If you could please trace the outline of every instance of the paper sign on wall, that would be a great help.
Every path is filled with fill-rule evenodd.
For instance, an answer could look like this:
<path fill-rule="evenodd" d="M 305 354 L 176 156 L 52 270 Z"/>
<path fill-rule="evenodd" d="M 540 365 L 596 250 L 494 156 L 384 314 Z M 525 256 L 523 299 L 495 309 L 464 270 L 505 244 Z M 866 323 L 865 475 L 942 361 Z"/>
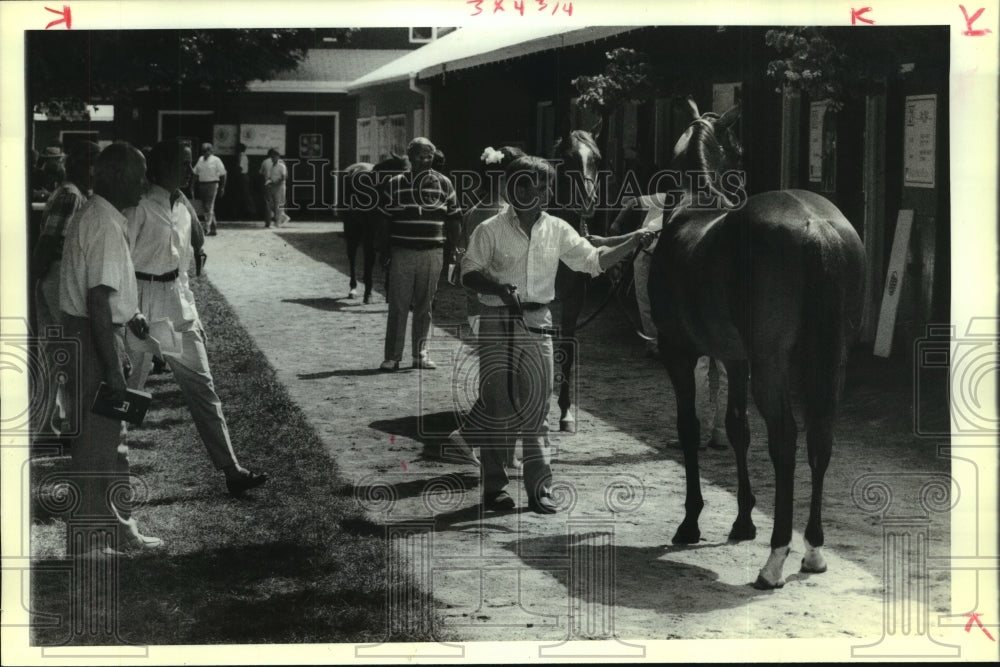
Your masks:
<path fill-rule="evenodd" d="M 214 152 L 218 155 L 235 155 L 237 152 L 238 135 L 237 134 L 237 125 L 233 124 L 218 124 L 213 126 L 213 138 Z"/>
<path fill-rule="evenodd" d="M 907 96 L 904 113 L 904 158 L 903 162 L 904 186 L 911 187 L 933 188 L 935 184 L 936 134 L 936 95 L 922 95 L 920 96 Z"/>
<path fill-rule="evenodd" d="M 240 141 L 247 146 L 247 155 L 267 155 L 268 151 L 273 148 L 279 151 L 281 155 L 285 155 L 285 124 L 243 124 L 240 129 Z"/>

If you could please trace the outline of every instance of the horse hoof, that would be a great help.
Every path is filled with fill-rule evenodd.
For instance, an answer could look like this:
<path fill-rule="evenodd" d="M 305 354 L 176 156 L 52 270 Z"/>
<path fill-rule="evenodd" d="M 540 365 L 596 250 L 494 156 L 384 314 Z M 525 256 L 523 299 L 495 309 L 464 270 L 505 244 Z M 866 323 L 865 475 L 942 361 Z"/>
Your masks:
<path fill-rule="evenodd" d="M 354 288 L 349 291 L 348 298 L 349 298 L 353 299 L 357 297 L 357 292 Z"/>
<path fill-rule="evenodd" d="M 574 433 L 576 432 L 576 424 L 575 420 L 571 419 L 561 419 L 559 422 L 559 428 L 561 432 Z"/>
<path fill-rule="evenodd" d="M 824 562 L 820 565 L 809 565 L 804 557 L 801 563 L 800 571 L 806 573 L 812 573 L 817 574 L 826 572 L 828 568 L 826 563 Z"/>
<path fill-rule="evenodd" d="M 763 575 L 759 575 L 755 582 L 752 584 L 755 589 L 760 590 L 770 590 L 779 589 L 783 587 L 786 582 L 782 579 L 777 580 L 779 581 L 773 583 L 768 581 Z"/>
<path fill-rule="evenodd" d="M 728 538 L 730 542 L 737 542 L 741 541 L 754 540 L 756 536 L 756 527 L 752 522 L 747 525 L 734 522 Z"/>
<path fill-rule="evenodd" d="M 671 540 L 673 544 L 697 544 L 700 540 L 700 530 L 697 528 L 691 529 L 681 525 Z"/>
<path fill-rule="evenodd" d="M 363 303 L 366 304 L 370 304 L 371 302 L 372 297 L 371 293 L 366 293 L 363 298 Z"/>

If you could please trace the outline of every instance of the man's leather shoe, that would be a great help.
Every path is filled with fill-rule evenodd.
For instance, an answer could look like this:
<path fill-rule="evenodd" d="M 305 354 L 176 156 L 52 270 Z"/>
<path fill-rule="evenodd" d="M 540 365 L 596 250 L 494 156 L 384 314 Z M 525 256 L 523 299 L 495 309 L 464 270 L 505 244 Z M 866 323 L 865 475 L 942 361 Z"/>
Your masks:
<path fill-rule="evenodd" d="M 269 479 L 266 473 L 259 474 L 248 471 L 239 477 L 232 479 L 227 477 L 226 484 L 227 488 L 230 495 L 237 498 L 242 496 L 244 492 L 262 485 Z"/>
<path fill-rule="evenodd" d="M 494 494 L 484 496 L 484 508 L 497 511 L 507 511 L 515 509 L 515 503 L 512 497 L 505 491 L 501 491 Z"/>
<path fill-rule="evenodd" d="M 119 548 L 127 550 L 141 550 L 157 548 L 163 546 L 163 540 L 157 537 L 144 535 L 140 532 L 136 521 L 133 517 L 124 521 L 119 532 Z"/>
<path fill-rule="evenodd" d="M 395 371 L 399 369 L 399 361 L 395 360 L 384 360 L 380 366 L 380 370 L 390 372 Z"/>
<path fill-rule="evenodd" d="M 555 514 L 558 510 L 550 495 L 543 495 L 536 498 L 529 499 L 529 509 L 540 514 Z"/>

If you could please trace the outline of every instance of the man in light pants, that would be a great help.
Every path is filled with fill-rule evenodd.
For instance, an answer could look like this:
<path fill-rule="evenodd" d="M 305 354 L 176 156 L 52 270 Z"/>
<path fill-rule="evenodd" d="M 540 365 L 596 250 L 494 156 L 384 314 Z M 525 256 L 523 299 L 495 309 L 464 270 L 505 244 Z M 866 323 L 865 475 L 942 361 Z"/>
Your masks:
<path fill-rule="evenodd" d="M 214 210 L 214 206 L 217 196 L 221 197 L 225 195 L 227 172 L 223 163 L 214 153 L 214 149 L 211 143 L 205 143 L 201 145 L 202 155 L 193 169 L 198 179 L 197 197 L 203 202 L 207 234 L 213 236 L 217 234 L 217 224 Z"/>
<path fill-rule="evenodd" d="M 196 223 L 181 192 L 190 177 L 191 148 L 179 141 L 165 141 L 156 145 L 150 153 L 149 166 L 150 187 L 137 206 L 125 211 L 128 222 L 128 234 L 138 287 L 139 306 L 148 321 L 152 323 L 166 319 L 180 336 L 180 350 L 163 349 L 163 357 L 171 368 L 200 435 L 216 468 L 223 471 L 229 493 L 236 497 L 267 481 L 267 475 L 250 472 L 240 465 L 234 453 L 220 399 L 216 393 L 205 347 L 206 339 L 189 285 L 187 272 L 193 255 L 191 232 Z M 142 389 L 148 376 L 152 357 L 151 352 L 134 348 L 129 350 L 135 371 L 128 381 L 131 388 Z"/>
<path fill-rule="evenodd" d="M 698 404 L 703 405 L 705 394 L 712 413 L 712 434 L 707 446 L 717 449 L 726 449 L 730 446 L 725 427 L 726 404 L 718 402 L 721 384 L 728 379 L 724 365 L 718 361 L 703 355 L 698 361 L 695 370 L 696 392 L 699 397 Z M 635 292 L 648 356 L 655 357 L 659 354 L 657 343 L 657 330 L 653 322 L 648 291 L 649 273 L 656 240 L 647 251 L 638 253 L 633 262 Z M 666 197 L 666 193 L 655 193 L 637 198 L 629 197 L 623 200 L 625 209 L 612 224 L 609 230 L 612 234 L 618 234 L 625 212 L 634 208 L 646 209 L 647 213 L 640 229 L 654 232 L 662 230 Z M 592 239 L 596 246 L 615 239 L 611 238 L 604 240 Z"/>

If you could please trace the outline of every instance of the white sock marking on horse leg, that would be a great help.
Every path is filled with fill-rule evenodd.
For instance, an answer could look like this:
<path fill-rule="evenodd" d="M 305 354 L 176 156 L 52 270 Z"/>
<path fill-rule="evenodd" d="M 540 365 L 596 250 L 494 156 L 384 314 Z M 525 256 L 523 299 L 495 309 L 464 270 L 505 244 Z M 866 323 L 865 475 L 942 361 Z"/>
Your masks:
<path fill-rule="evenodd" d="M 781 587 L 785 583 L 782 576 L 783 565 L 790 551 L 790 546 L 776 548 L 772 550 L 766 563 L 759 573 L 760 578 L 764 579 L 771 587 Z"/>
<path fill-rule="evenodd" d="M 803 557 L 801 567 L 802 571 L 809 572 L 820 573 L 825 572 L 827 568 L 827 564 L 821 552 L 821 547 L 815 547 L 811 545 L 807 539 L 804 539 L 806 550 L 805 556 Z"/>

